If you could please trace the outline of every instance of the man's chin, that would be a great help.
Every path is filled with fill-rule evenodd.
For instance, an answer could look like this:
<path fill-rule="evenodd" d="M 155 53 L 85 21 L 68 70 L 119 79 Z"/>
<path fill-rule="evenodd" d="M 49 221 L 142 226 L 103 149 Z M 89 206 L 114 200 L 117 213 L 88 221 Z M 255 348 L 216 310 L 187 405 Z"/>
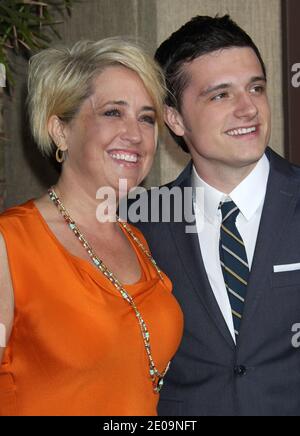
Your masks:
<path fill-rule="evenodd" d="M 252 149 L 248 150 L 244 150 L 241 152 L 239 151 L 234 157 L 232 161 L 236 162 L 238 167 L 243 167 L 252 166 L 258 163 L 259 161 L 263 156 L 266 150 L 266 147 L 255 150 Z"/>

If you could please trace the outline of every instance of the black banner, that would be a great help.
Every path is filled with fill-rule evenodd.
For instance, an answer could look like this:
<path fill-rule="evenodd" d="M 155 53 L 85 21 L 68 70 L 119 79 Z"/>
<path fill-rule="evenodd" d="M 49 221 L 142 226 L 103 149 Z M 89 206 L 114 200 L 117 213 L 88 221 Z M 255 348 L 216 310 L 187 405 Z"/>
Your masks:
<path fill-rule="evenodd" d="M 38 434 L 39 436 L 47 433 L 53 436 L 57 434 L 77 434 L 82 432 L 85 436 L 103 436 L 116 432 L 116 434 L 132 435 L 141 434 L 146 435 L 154 432 L 175 433 L 187 433 L 202 434 L 204 427 L 203 420 L 198 417 L 187 417 L 183 418 L 171 417 L 105 417 L 51 417 L 56 419 L 49 419 L 50 417 L 37 417 L 41 419 L 32 420 L 31 417 L 19 417 L 23 421 L 12 420 L 8 417 L 4 418 L 9 426 L 10 431 L 20 435 L 28 431 L 32 435 Z M 1 425 L 4 427 L 4 420 Z M 46 422 L 43 418 L 46 418 Z"/>

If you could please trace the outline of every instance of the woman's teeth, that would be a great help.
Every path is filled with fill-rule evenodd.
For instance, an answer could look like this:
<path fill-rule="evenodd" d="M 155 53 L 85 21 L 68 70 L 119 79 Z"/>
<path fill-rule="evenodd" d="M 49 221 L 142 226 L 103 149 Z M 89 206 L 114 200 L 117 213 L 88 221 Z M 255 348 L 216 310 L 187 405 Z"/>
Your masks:
<path fill-rule="evenodd" d="M 138 156 L 137 154 L 127 153 L 111 153 L 110 156 L 114 159 L 123 161 L 127 162 L 136 163 L 138 160 Z"/>

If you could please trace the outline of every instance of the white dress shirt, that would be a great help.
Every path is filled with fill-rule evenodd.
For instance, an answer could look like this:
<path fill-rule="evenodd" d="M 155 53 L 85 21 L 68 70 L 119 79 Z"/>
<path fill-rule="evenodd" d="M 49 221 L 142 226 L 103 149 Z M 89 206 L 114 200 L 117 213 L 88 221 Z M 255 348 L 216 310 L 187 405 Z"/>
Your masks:
<path fill-rule="evenodd" d="M 230 303 L 224 280 L 220 263 L 219 248 L 220 231 L 222 216 L 219 206 L 221 202 L 232 200 L 240 210 L 236 223 L 237 228 L 244 242 L 250 269 L 252 265 L 258 232 L 265 198 L 270 168 L 268 158 L 264 155 L 249 176 L 245 179 L 228 195 L 221 192 L 210 186 L 201 179 L 197 173 L 195 167 L 193 167 L 192 178 L 192 186 L 195 188 L 199 187 L 203 189 L 204 197 L 204 210 L 197 202 L 194 204 L 199 242 L 204 264 L 212 290 L 234 341 L 236 341 Z"/>

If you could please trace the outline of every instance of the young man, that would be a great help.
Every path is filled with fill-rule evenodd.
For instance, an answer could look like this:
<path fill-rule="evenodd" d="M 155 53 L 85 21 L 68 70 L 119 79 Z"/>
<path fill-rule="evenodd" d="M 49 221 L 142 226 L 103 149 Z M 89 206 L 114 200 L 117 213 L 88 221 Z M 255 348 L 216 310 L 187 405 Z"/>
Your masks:
<path fill-rule="evenodd" d="M 300 415 L 300 351 L 294 338 L 300 322 L 300 170 L 291 165 L 268 148 L 271 126 L 270 108 L 268 103 L 266 70 L 260 54 L 250 37 L 227 16 L 216 18 L 198 16 L 191 20 L 164 42 L 157 51 L 156 58 L 165 72 L 170 93 L 166 102 L 165 121 L 179 145 L 191 155 L 192 161 L 179 177 L 168 187 L 202 187 L 204 194 L 204 209 L 195 200 L 194 205 L 198 233 L 186 233 L 186 222 L 154 223 L 140 224 L 154 257 L 173 282 L 175 294 L 185 314 L 185 334 L 179 351 L 173 361 L 162 390 L 159 411 L 161 415 Z"/>

